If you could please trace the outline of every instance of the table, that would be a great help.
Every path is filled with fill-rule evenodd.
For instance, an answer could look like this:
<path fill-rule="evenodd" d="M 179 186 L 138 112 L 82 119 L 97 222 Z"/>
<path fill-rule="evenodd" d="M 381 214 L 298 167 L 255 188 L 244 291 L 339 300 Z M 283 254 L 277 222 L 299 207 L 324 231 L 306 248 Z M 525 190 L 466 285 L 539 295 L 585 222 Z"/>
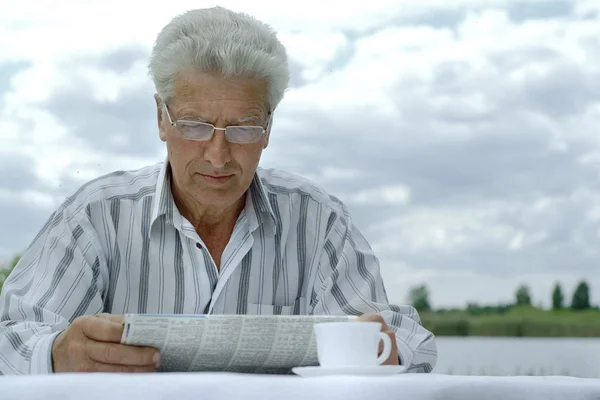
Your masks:
<path fill-rule="evenodd" d="M 362 400 L 367 399 L 456 400 L 504 400 L 511 399 L 540 400 L 596 400 L 600 399 L 600 379 L 590 379 L 567 377 L 509 377 L 455 376 L 436 374 L 406 374 L 384 377 L 354 377 L 346 376 L 307 378 L 289 375 L 253 375 L 226 373 L 157 373 L 136 375 L 116 374 L 63 374 L 39 376 L 1 376 L 0 399 L 5 400 L 77 400 L 116 400 L 121 399 L 134 400 L 232 400 L 238 398 L 256 400 Z"/>

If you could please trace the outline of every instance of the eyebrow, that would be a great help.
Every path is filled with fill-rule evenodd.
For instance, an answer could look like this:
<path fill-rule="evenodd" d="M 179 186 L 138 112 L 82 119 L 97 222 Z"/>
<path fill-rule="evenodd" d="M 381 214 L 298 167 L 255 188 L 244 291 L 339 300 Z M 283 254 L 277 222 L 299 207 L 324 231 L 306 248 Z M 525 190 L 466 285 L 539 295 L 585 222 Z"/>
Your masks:
<path fill-rule="evenodd" d="M 255 115 L 250 115 L 252 116 L 248 116 L 237 119 L 238 120 L 231 121 L 231 123 L 244 123 L 252 121 L 255 121 L 260 122 L 261 118 Z M 192 120 L 207 123 L 213 123 L 211 122 L 198 116 L 190 115 L 184 115 L 179 118 L 185 120 Z"/>
<path fill-rule="evenodd" d="M 253 115 L 252 116 L 248 116 L 240 118 L 237 120 L 232 122 L 237 123 L 243 123 L 251 121 L 260 121 L 261 119 L 260 117 Z"/>

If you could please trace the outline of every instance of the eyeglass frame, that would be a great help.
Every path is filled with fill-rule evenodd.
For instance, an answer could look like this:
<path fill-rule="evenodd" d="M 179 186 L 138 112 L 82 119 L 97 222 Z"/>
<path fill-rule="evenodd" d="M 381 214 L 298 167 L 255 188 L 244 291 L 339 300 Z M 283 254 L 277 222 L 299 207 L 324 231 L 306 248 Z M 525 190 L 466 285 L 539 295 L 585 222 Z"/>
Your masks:
<path fill-rule="evenodd" d="M 263 128 L 259 138 L 255 141 L 249 142 L 239 142 L 231 141 L 227 135 L 227 127 L 244 127 L 247 125 L 237 125 L 227 126 L 224 128 L 218 128 L 211 124 L 207 122 L 190 120 L 180 119 L 173 121 L 169 111 L 166 103 L 162 103 L 165 109 L 171 126 L 177 128 L 177 122 L 184 121 L 184 122 L 201 124 L 212 127 L 212 131 L 210 135 L 207 139 L 192 139 L 185 137 L 180 134 L 178 129 L 175 130 L 178 136 L 186 140 L 199 141 L 203 142 L 211 140 L 214 136 L 215 131 L 218 130 L 224 131 L 225 137 L 227 141 L 231 143 L 242 144 L 251 144 L 259 142 L 269 130 L 272 119 L 273 114 L 270 110 L 268 113 L 269 118 L 266 127 L 259 125 L 249 125 L 246 127 Z"/>

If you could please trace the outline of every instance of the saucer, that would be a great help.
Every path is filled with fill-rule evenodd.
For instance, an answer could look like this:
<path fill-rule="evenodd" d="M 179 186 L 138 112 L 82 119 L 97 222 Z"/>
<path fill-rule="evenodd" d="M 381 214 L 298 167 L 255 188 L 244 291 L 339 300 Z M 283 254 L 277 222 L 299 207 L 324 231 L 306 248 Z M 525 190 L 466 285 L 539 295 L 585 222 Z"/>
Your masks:
<path fill-rule="evenodd" d="M 400 365 L 378 365 L 374 366 L 341 367 L 324 367 L 318 366 L 296 367 L 292 368 L 292 372 L 303 377 L 315 377 L 341 375 L 360 376 L 387 376 L 401 373 L 405 371 L 407 367 Z"/>

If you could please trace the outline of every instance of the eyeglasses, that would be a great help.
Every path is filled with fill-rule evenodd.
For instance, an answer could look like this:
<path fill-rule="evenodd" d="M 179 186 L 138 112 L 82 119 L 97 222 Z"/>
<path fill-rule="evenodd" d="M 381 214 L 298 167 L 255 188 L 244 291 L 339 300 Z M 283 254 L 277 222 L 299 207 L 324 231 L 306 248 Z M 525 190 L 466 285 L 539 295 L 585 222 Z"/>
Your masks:
<path fill-rule="evenodd" d="M 217 128 L 213 125 L 208 123 L 198 121 L 186 120 L 178 120 L 174 123 L 171 117 L 166 103 L 164 106 L 171 126 L 175 127 L 178 136 L 188 140 L 203 141 L 207 141 L 211 139 L 215 130 L 221 130 L 225 132 L 226 139 L 232 143 L 248 144 L 258 142 L 267 131 L 268 123 L 266 128 L 259 126 L 228 126 L 224 128 Z M 269 117 L 269 122 L 272 120 Z"/>

